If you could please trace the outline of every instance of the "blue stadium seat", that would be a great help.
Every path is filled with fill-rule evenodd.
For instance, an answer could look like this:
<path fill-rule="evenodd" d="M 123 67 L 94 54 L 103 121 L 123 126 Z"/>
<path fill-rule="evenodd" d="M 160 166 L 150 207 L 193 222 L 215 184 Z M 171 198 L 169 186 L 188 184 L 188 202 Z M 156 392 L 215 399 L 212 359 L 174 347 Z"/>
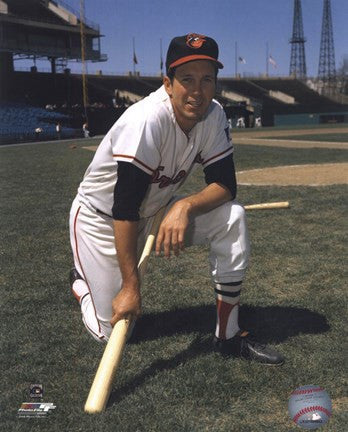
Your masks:
<path fill-rule="evenodd" d="M 56 137 L 55 125 L 59 120 L 62 124 L 61 137 L 71 137 L 76 136 L 76 131 L 73 127 L 64 126 L 69 123 L 69 115 L 48 111 L 44 108 L 35 107 L 21 103 L 8 102 L 6 103 L 0 103 L 0 143 L 13 142 L 27 140 L 25 139 L 32 140 L 35 138 L 35 129 L 40 126 L 43 130 L 43 136 L 47 139 L 55 139 Z"/>

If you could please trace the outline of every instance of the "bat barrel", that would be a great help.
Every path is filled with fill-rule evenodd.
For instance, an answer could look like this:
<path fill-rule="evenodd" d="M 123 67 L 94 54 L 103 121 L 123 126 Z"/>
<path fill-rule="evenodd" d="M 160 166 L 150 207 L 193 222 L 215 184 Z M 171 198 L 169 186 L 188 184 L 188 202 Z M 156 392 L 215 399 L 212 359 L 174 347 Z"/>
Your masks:
<path fill-rule="evenodd" d="M 120 320 L 115 325 L 101 360 L 91 388 L 84 408 L 85 412 L 92 414 L 101 412 L 105 409 L 111 390 L 113 380 L 117 369 L 121 360 L 123 350 L 126 342 L 130 320 Z"/>
<path fill-rule="evenodd" d="M 108 343 L 106 347 L 90 390 L 89 395 L 85 404 L 85 412 L 90 413 L 98 413 L 104 410 L 110 394 L 112 382 L 121 359 L 121 355 L 126 341 L 129 324 L 129 320 L 122 320 L 117 322 L 111 335 Z"/>

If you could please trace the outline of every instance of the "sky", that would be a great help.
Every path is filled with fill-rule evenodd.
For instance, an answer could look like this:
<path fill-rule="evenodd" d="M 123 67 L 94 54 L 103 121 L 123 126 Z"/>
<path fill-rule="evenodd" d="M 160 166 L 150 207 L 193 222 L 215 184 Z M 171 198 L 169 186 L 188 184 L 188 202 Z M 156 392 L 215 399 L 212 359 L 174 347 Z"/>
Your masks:
<path fill-rule="evenodd" d="M 99 25 L 101 34 L 101 52 L 108 56 L 108 61 L 100 63 L 88 63 L 88 72 L 92 73 L 100 69 L 104 73 L 123 74 L 133 71 L 133 37 L 135 44 L 135 51 L 138 62 L 135 69 L 143 75 L 156 75 L 160 73 L 160 43 L 161 39 L 164 62 L 169 41 L 176 36 L 194 32 L 211 36 L 218 42 L 220 50 L 219 58 L 225 67 L 220 73 L 221 76 L 235 76 L 235 48 L 237 43 L 238 55 L 246 60 L 245 64 L 237 61 L 238 73 L 257 76 L 266 73 L 267 51 L 276 62 L 277 68 L 268 63 L 269 76 L 287 76 L 289 72 L 291 47 L 289 43 L 292 33 L 294 0 L 85 0 L 85 17 Z M 305 48 L 307 76 L 317 76 L 318 70 L 323 8 L 323 0 L 301 0 L 304 34 L 306 39 Z M 341 66 L 344 57 L 348 57 L 348 0 L 331 0 L 336 69 Z M 80 0 L 63 0 L 79 13 Z M 73 71 L 81 70 L 81 65 L 70 62 L 69 66 Z"/>

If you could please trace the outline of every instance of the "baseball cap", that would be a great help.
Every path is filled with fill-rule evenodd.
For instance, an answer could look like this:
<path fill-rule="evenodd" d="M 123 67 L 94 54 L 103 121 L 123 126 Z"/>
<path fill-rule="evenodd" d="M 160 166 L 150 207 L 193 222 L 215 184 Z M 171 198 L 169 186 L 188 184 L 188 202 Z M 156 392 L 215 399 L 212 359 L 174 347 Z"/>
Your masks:
<path fill-rule="evenodd" d="M 218 46 L 215 40 L 207 36 L 195 33 L 191 33 L 186 35 L 173 38 L 168 49 L 166 61 L 166 68 L 167 74 L 170 69 L 194 60 L 209 60 L 214 61 L 219 69 L 223 68 L 223 64 L 217 60 L 219 51 Z"/>

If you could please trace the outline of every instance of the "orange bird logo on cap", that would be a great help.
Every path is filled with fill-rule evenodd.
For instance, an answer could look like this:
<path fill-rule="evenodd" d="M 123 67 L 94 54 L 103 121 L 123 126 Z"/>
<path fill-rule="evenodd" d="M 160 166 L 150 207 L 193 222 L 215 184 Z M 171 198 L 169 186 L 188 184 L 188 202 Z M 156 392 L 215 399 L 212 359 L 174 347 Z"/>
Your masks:
<path fill-rule="evenodd" d="M 189 47 L 194 48 L 201 48 L 204 43 L 206 40 L 206 36 L 193 33 L 187 36 L 186 43 Z"/>

